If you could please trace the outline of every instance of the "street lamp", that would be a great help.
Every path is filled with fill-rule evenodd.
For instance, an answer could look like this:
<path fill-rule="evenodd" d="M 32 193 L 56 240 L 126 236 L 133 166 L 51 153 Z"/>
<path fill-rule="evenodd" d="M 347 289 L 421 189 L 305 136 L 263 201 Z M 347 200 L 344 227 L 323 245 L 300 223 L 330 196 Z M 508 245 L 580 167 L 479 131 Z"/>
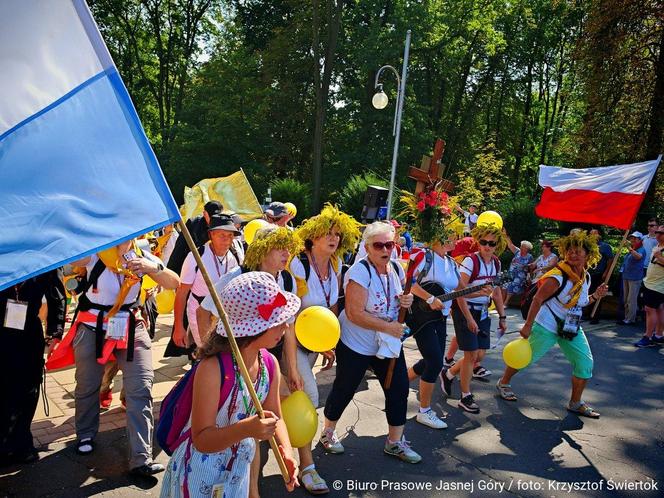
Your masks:
<path fill-rule="evenodd" d="M 393 127 L 394 144 L 392 162 L 390 186 L 388 194 L 387 219 L 391 219 L 392 202 L 396 175 L 398 151 L 400 136 L 401 121 L 402 115 L 409 54 L 411 36 L 411 32 L 409 29 L 406 34 L 403 64 L 401 78 L 395 68 L 389 65 L 385 65 L 378 70 L 375 80 L 375 88 L 376 92 L 372 99 L 372 104 L 376 109 L 381 110 L 387 106 L 388 102 L 388 98 L 383 89 L 383 85 L 378 81 L 383 70 L 389 69 L 395 74 L 398 86 L 397 97 Z"/>

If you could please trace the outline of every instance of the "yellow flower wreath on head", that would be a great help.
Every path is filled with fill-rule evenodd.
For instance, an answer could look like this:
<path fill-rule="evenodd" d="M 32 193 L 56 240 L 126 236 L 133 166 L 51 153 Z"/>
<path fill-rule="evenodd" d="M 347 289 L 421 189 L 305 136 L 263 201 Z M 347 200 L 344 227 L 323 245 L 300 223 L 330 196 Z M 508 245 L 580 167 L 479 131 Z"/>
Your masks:
<path fill-rule="evenodd" d="M 291 257 L 297 254 L 302 250 L 303 246 L 302 240 L 287 227 L 268 226 L 260 229 L 256 234 L 254 239 L 247 249 L 244 260 L 244 264 L 250 271 L 257 271 L 266 255 L 273 249 L 286 249 L 290 253 Z"/>
<path fill-rule="evenodd" d="M 351 216 L 341 211 L 335 206 L 329 203 L 325 205 L 320 214 L 305 220 L 296 230 L 297 236 L 303 241 L 310 241 L 325 236 L 336 226 L 341 236 L 340 244 L 332 257 L 332 265 L 336 266 L 338 258 L 342 257 L 345 253 L 354 251 L 361 236 L 360 228 L 361 224 Z"/>
<path fill-rule="evenodd" d="M 483 224 L 475 227 L 471 232 L 471 234 L 475 241 L 479 243 L 479 240 L 487 235 L 491 235 L 495 236 L 497 244 L 495 252 L 496 256 L 498 256 L 504 252 L 507 246 L 507 240 L 502 230 L 493 224 Z"/>
<path fill-rule="evenodd" d="M 590 268 L 596 266 L 601 259 L 601 255 L 599 249 L 599 237 L 595 235 L 590 235 L 586 230 L 574 229 L 569 235 L 558 239 L 554 242 L 554 246 L 558 249 L 561 260 L 564 260 L 566 252 L 572 248 L 583 248 L 587 254 L 586 268 Z"/>

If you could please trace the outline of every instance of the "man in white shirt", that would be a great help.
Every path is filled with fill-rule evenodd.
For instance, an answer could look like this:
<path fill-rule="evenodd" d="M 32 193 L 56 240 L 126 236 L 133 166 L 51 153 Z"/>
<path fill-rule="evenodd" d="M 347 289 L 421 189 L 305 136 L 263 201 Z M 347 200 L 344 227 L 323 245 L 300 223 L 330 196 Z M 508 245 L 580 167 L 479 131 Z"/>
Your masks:
<path fill-rule="evenodd" d="M 472 230 L 476 226 L 478 218 L 478 214 L 476 212 L 478 208 L 476 204 L 470 204 L 467 212 L 459 206 L 455 206 L 457 210 L 464 215 L 464 234 L 469 235 Z"/>
<path fill-rule="evenodd" d="M 643 237 L 642 242 L 643 247 L 645 250 L 647 257 L 643 258 L 644 276 L 649 264 L 651 259 L 650 256 L 653 248 L 659 244 L 656 237 L 656 231 L 659 224 L 657 218 L 652 218 L 648 220 L 647 226 L 648 230 L 647 234 Z"/>
<path fill-rule="evenodd" d="M 192 341 L 199 347 L 202 343 L 202 339 L 199 335 L 196 319 L 196 311 L 203 299 L 208 295 L 209 291 L 191 251 L 183 263 L 181 275 L 181 284 L 176 293 L 174 312 L 174 325 L 173 340 L 179 347 L 187 347 L 192 345 Z M 235 236 L 239 234 L 230 216 L 218 214 L 211 217 L 208 232 L 210 241 L 200 248 L 201 258 L 214 284 L 230 271 L 242 264 L 242 258 L 233 245 Z M 188 326 L 185 326 L 185 307 Z"/>

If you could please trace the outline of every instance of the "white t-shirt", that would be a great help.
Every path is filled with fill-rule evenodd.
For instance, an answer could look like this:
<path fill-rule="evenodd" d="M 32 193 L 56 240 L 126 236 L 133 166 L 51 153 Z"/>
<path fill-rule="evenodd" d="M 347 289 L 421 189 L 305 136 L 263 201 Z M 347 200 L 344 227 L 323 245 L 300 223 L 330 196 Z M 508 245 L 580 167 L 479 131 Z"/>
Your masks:
<path fill-rule="evenodd" d="M 395 321 L 398 317 L 400 308 L 398 297 L 403 291 L 402 283 L 405 278 L 405 274 L 401 266 L 397 264 L 398 272 L 397 274 L 392 263 L 388 263 L 388 275 L 379 275 L 369 262 L 369 270 L 360 260 L 352 265 L 346 273 L 344 281 L 344 290 L 351 280 L 360 285 L 368 291 L 367 301 L 365 307 L 365 311 L 380 318 L 388 317 Z M 378 339 L 376 331 L 363 328 L 353 323 L 347 318 L 344 309 L 339 318 L 341 329 L 341 341 L 348 347 L 357 353 L 369 356 L 375 356 L 378 350 Z M 386 294 L 389 288 L 389 295 Z"/>
<path fill-rule="evenodd" d="M 173 230 L 168 240 L 164 246 L 162 250 L 161 257 L 165 266 L 167 265 L 174 248 L 177 240 L 180 234 L 175 230 Z"/>
<path fill-rule="evenodd" d="M 569 278 L 564 288 L 557 297 L 548 300 L 542 305 L 535 319 L 536 322 L 544 327 L 552 333 L 556 333 L 557 329 L 557 324 L 552 312 L 560 319 L 564 320 L 567 314 L 567 310 L 563 305 L 568 303 L 571 299 L 569 293 L 574 284 Z M 578 306 L 583 307 L 589 303 L 589 279 L 586 279 L 582 287 L 581 294 L 577 304 Z M 559 285 L 562 284 L 563 277 L 557 275 L 550 277 L 556 279 Z"/>
<path fill-rule="evenodd" d="M 453 259 L 449 257 L 442 257 L 432 251 L 433 257 L 433 262 L 427 274 L 422 279 L 420 283 L 435 282 L 443 286 L 447 292 L 453 291 L 458 287 L 460 279 L 457 266 Z M 441 312 L 444 316 L 448 316 L 452 305 L 452 301 L 445 301 Z M 414 276 L 416 277 L 424 269 L 426 262 L 426 255 L 415 269 Z"/>
<path fill-rule="evenodd" d="M 187 303 L 187 316 L 189 324 L 189 328 L 196 342 L 200 347 L 200 341 L 196 318 L 196 310 L 199 306 L 199 302 L 192 295 L 203 297 L 210 295 L 201 272 L 196 269 L 196 262 L 191 251 L 186 257 L 181 270 L 181 283 L 187 285 L 191 285 L 191 291 Z M 213 283 L 217 283 L 223 276 L 241 264 L 235 257 L 229 249 L 224 257 L 216 257 L 208 241 L 205 245 L 201 258 L 208 272 Z"/>
<path fill-rule="evenodd" d="M 238 266 L 234 268 L 226 274 L 221 277 L 214 285 L 218 295 L 220 295 L 222 291 L 233 279 L 242 274 L 242 268 Z M 217 317 L 219 316 L 215 305 L 211 295 L 208 294 L 202 301 L 200 306 L 204 309 L 210 312 Z M 284 280 L 281 271 L 278 275 L 277 282 L 282 290 L 286 290 L 284 287 Z M 293 293 L 295 289 L 295 283 L 293 279 Z"/>
<path fill-rule="evenodd" d="M 536 283 L 544 274 L 544 269 L 552 265 L 554 260 L 557 256 L 553 253 L 551 253 L 546 257 L 543 255 L 538 256 L 534 263 L 535 263 L 535 269 L 533 273 L 532 283 Z"/>
<path fill-rule="evenodd" d="M 471 224 L 473 228 L 474 227 L 476 226 L 479 215 L 476 213 L 472 213 L 472 214 L 468 211 L 463 211 L 464 217 L 464 223 L 465 229 L 464 231 L 468 233 L 471 231 Z"/>
<path fill-rule="evenodd" d="M 92 303 L 104 306 L 113 306 L 120 290 L 122 283 L 124 282 L 125 276 L 121 274 L 117 274 L 106 268 L 100 275 L 97 281 L 96 291 L 91 285 L 86 294 L 87 297 Z M 123 304 L 129 304 L 135 302 L 138 298 L 140 292 L 141 286 L 140 282 L 133 285 L 130 289 L 128 294 L 125 298 Z M 95 265 L 99 259 L 98 254 L 93 254 L 86 266 L 87 275 L 90 276 Z M 153 255 L 146 252 L 143 257 L 157 263 L 162 263 L 160 259 Z M 97 316 L 98 310 L 90 309 L 89 312 Z"/>
<path fill-rule="evenodd" d="M 311 306 L 321 306 L 328 307 L 326 296 L 329 296 L 329 307 L 333 306 L 337 303 L 339 294 L 339 273 L 335 273 L 330 263 L 328 280 L 323 281 L 322 285 L 312 264 L 310 270 L 309 277 L 307 281 L 307 294 L 301 297 L 302 304 L 300 310 L 301 311 Z M 295 257 L 291 260 L 290 267 L 290 272 L 297 278 L 304 280 L 306 276 L 305 269 L 299 257 Z M 337 269 L 341 270 L 341 260 L 338 259 Z"/>
<path fill-rule="evenodd" d="M 469 281 L 468 286 L 478 285 L 484 283 L 491 283 L 491 277 L 496 277 L 496 266 L 493 260 L 491 260 L 487 263 L 478 255 L 480 266 L 478 275 L 474 281 Z M 474 267 L 473 259 L 468 255 L 463 261 L 459 269 L 460 272 L 469 276 L 471 275 Z M 488 305 L 490 302 L 490 296 L 478 296 L 471 298 L 465 298 L 467 302 L 479 305 Z"/>

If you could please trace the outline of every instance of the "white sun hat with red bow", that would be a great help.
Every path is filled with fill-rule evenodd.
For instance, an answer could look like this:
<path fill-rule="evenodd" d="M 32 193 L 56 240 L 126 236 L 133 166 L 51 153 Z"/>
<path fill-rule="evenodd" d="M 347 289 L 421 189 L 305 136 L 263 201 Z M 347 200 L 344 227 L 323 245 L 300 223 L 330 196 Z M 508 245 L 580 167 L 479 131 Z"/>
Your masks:
<path fill-rule="evenodd" d="M 282 290 L 272 276 L 265 272 L 247 272 L 231 280 L 221 293 L 220 298 L 229 320 L 234 337 L 248 337 L 255 336 L 274 326 L 287 322 L 293 318 L 301 306 L 301 300 L 294 294 Z M 221 322 L 217 328 L 217 333 L 225 337 L 227 333 Z"/>

